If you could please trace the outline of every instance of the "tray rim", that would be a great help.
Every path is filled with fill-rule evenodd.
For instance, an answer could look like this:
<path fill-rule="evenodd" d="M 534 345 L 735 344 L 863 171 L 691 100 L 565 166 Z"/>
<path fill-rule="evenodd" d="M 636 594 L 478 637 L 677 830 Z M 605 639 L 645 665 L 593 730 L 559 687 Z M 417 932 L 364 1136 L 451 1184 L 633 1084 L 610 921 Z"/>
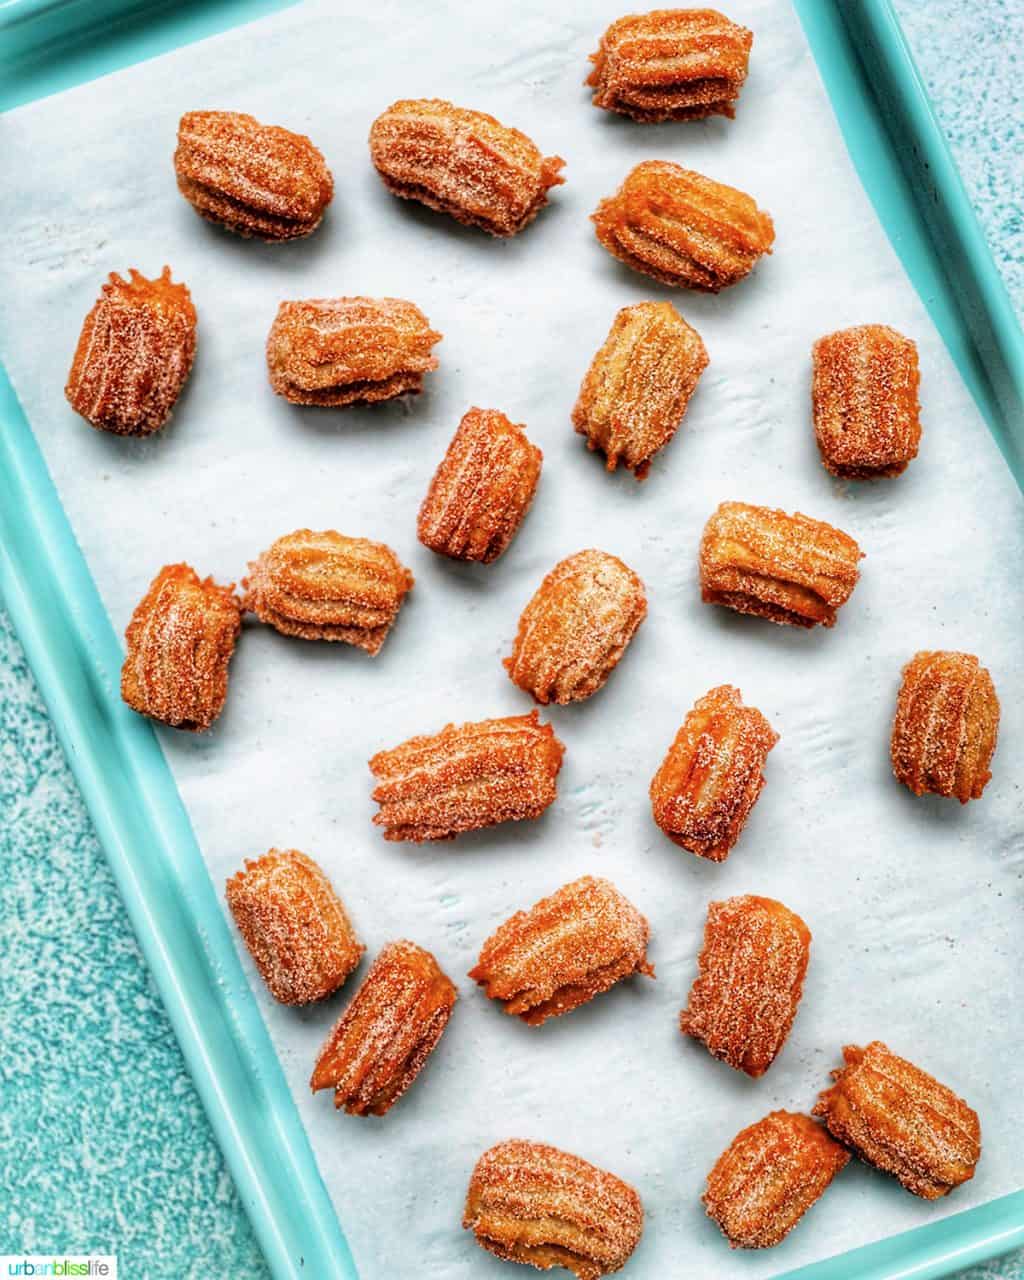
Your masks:
<path fill-rule="evenodd" d="M 0 589 L 114 874 L 128 914 L 274 1280 L 357 1279 L 356 1269 L 232 939 L 184 807 L 152 727 L 123 706 L 117 692 L 122 650 L 10 382 L 0 369 Z M 1024 488 L 1024 338 L 889 0 L 793 0 L 855 167 L 895 248 L 1019 483 Z M 153 0 L 0 0 L 0 62 L 16 67 L 0 86 L 0 111 L 32 101 L 286 7 L 296 0 L 222 0 L 210 5 L 185 3 L 176 12 Z M 929 1280 L 1024 1244 L 1024 1190 L 784 1274 L 787 1280 Z M 67 52 L 60 62 L 40 58 L 40 50 L 58 40 Z M 926 194 L 943 216 L 936 222 L 924 206 Z"/>

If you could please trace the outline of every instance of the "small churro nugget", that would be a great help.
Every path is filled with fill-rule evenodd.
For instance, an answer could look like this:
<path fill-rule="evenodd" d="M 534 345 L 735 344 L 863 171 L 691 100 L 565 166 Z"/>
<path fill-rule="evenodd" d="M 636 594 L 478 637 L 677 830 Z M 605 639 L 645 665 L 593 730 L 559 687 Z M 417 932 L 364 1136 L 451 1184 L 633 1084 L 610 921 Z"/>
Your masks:
<path fill-rule="evenodd" d="M 187 286 L 172 282 L 170 268 L 165 266 L 159 278 L 150 280 L 131 268 L 129 282 L 112 272 L 96 303 L 85 318 L 65 388 L 65 395 L 72 408 L 96 428 L 125 436 L 145 436 L 161 428 L 168 419 L 191 370 L 196 349 L 196 313 Z"/>
<path fill-rule="evenodd" d="M 227 881 L 226 898 L 236 924 L 261 976 L 276 1001 L 297 1006 L 325 998 L 339 988 L 358 963 L 365 948 L 357 940 L 343 904 L 317 862 L 299 851 L 273 849 L 257 860 L 246 860 L 244 867 Z"/>
<path fill-rule="evenodd" d="M 291 403 L 332 407 L 376 402 L 422 391 L 424 374 L 437 368 L 438 360 L 430 351 L 443 335 L 431 329 L 425 314 L 411 302 L 392 298 L 345 297 L 281 302 L 268 337 L 265 351 L 272 389 Z"/>
<path fill-rule="evenodd" d="M 603 346 L 598 351 L 584 379 L 571 417 L 577 432 L 587 437 L 588 449 L 599 449 L 606 455 L 608 471 L 614 471 L 620 462 L 639 479 L 645 478 L 653 455 L 670 441 L 681 422 L 708 358 L 702 339 L 669 302 L 645 302 L 620 309 Z"/>
<path fill-rule="evenodd" d="M 839 608 L 848 600 L 859 578 L 858 562 L 864 555 L 853 538 L 830 525 L 798 513 L 790 515 L 780 510 L 734 502 L 722 502 L 706 524 L 700 547 L 700 572 L 703 601 L 776 622 L 808 628 L 820 623 L 826 627 L 834 626 Z"/>
<path fill-rule="evenodd" d="M 413 1083 L 444 1031 L 457 998 L 456 988 L 442 971 L 433 955 L 413 942 L 404 940 L 387 944 L 378 955 L 350 1005 L 330 1033 L 318 1057 L 311 1080 L 311 1090 L 335 1089 L 335 1107 L 355 1115 L 384 1115 Z"/>
<path fill-rule="evenodd" d="M 746 77 L 753 33 L 712 9 L 661 9 L 642 14 L 627 15 L 612 23 L 601 38 L 599 50 L 590 57 L 595 66 L 586 83 L 595 87 L 593 105 L 645 122 L 698 119 L 718 114 L 731 118 Z"/>
<path fill-rule="evenodd" d="M 921 435 L 918 395 L 919 373 L 916 343 L 885 325 L 866 325 L 835 332 L 814 342 L 812 394 L 815 433 L 824 467 L 837 477 L 857 479 L 900 475 L 917 454 Z"/>
<path fill-rule="evenodd" d="M 318 532 L 301 529 L 278 539 L 249 566 L 249 576 L 242 580 L 244 608 L 283 634 L 314 640 L 342 641 L 376 655 L 382 646 L 415 579 L 388 546 L 367 539 L 347 537 L 333 530 Z"/>
<path fill-rule="evenodd" d="M 688 1005 L 680 1015 L 680 1031 L 703 1041 L 711 1055 L 754 1078 L 768 1070 L 787 1038 L 797 1010 L 808 962 L 811 934 L 803 920 L 776 900 L 747 894 L 709 904 L 702 949 L 698 958 L 699 974 L 690 991 Z"/>
<path fill-rule="evenodd" d="M 471 408 L 464 416 L 432 480 L 418 517 L 418 536 L 421 543 L 436 553 L 459 560 L 489 563 L 497 559 L 510 544 L 532 502 L 542 467 L 543 452 L 529 441 L 522 426 L 513 423 L 500 411 Z"/>
<path fill-rule="evenodd" d="M 891 739 L 891 756 L 895 777 L 917 795 L 929 792 L 943 796 L 955 796 L 962 804 L 980 797 L 991 776 L 990 766 L 996 745 L 1000 714 L 999 702 L 990 674 L 975 655 L 953 651 L 919 651 L 904 668 Z"/>
<path fill-rule="evenodd" d="M 821 1094 L 812 1114 L 822 1116 L 831 1133 L 869 1164 L 895 1176 L 907 1190 L 928 1200 L 938 1199 L 972 1177 L 981 1154 L 980 1124 L 975 1110 L 937 1079 L 890 1051 L 882 1041 L 873 1041 L 864 1048 L 850 1045 L 842 1050 L 846 1066 L 831 1072 L 836 1083 Z"/>
<path fill-rule="evenodd" d="M 196 731 L 208 729 L 223 709 L 227 691 L 228 667 L 241 626 L 241 610 L 232 586 L 219 586 L 209 577 L 202 581 L 189 565 L 182 563 L 163 567 L 133 613 L 126 632 L 126 654 L 121 677 L 121 697 L 134 710 L 173 727 Z"/>
<path fill-rule="evenodd" d="M 372 822 L 383 827 L 386 840 L 418 842 L 452 838 L 458 834 L 502 823 L 539 817 L 555 799 L 564 748 L 549 725 L 540 724 L 536 710 L 528 715 L 493 719 L 459 726 L 449 724 L 439 734 L 416 736 L 393 749 L 377 753 L 368 763 L 378 782 L 372 797 L 381 807 Z"/>
<path fill-rule="evenodd" d="M 547 575 L 521 615 L 511 656 L 503 660 L 511 681 L 541 704 L 563 704 L 588 698 L 604 685 L 648 611 L 643 581 L 617 557 L 591 548 L 564 559 Z"/>
<path fill-rule="evenodd" d="M 711 689 L 689 712 L 651 783 L 650 792 L 654 821 L 673 842 L 702 857 L 723 862 L 735 844 L 764 785 L 763 766 L 778 737 L 761 711 L 743 704 L 739 689 L 726 685 Z"/>
<path fill-rule="evenodd" d="M 374 121 L 369 136 L 371 159 L 387 188 L 396 196 L 416 200 L 467 225 L 474 225 L 495 236 L 510 236 L 522 230 L 547 202 L 547 189 L 564 181 L 559 172 L 565 163 L 560 156 L 544 157 L 529 137 L 482 112 L 463 109 L 441 99 L 398 100 Z"/>
<path fill-rule="evenodd" d="M 306 236 L 317 228 L 333 195 L 333 179 L 322 154 L 307 137 L 276 126 L 264 126 L 248 114 L 220 111 L 192 111 L 181 116 L 174 162 L 179 189 L 200 216 L 240 235 L 275 242 Z"/>
<path fill-rule="evenodd" d="M 474 1232 L 478 1245 L 498 1257 L 546 1271 L 558 1267 L 573 1273 L 578 1280 L 597 1280 L 622 1268 L 638 1245 L 643 1229 L 643 1207 L 637 1192 L 625 1182 L 579 1158 L 547 1145 L 518 1138 L 501 1142 L 484 1153 L 477 1162 L 470 1181 L 462 1225 Z"/>
<path fill-rule="evenodd" d="M 824 1128 L 802 1114 L 777 1110 L 741 1131 L 724 1151 L 709 1174 L 703 1199 L 708 1215 L 715 1220 L 733 1248 L 767 1248 L 777 1245 L 821 1196 L 850 1159 L 849 1152 L 829 1137 Z"/>
<path fill-rule="evenodd" d="M 587 876 L 566 885 L 526 911 L 520 911 L 504 922 L 482 947 L 479 960 L 468 976 L 484 987 L 487 997 L 503 1001 L 506 1014 L 518 1016 L 528 1025 L 538 1025 L 550 1018 L 569 1012 L 635 972 L 654 977 L 654 970 L 645 957 L 650 932 L 647 920 L 608 880 Z"/>
<path fill-rule="evenodd" d="M 770 252 L 774 239 L 773 221 L 747 194 L 668 161 L 645 161 L 634 167 L 614 196 L 602 200 L 592 217 L 598 240 L 611 254 L 635 270 L 669 285 L 716 292 L 746 277 L 760 256 Z"/>

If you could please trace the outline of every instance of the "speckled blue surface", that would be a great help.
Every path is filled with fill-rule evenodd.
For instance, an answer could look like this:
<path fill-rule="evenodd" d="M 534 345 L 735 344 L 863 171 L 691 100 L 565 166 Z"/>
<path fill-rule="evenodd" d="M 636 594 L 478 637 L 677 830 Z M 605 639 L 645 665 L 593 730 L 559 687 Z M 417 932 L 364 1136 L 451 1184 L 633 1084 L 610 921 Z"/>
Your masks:
<path fill-rule="evenodd" d="M 0 957 L 0 1251 L 118 1253 L 124 1277 L 179 1278 L 222 1274 L 258 1280 L 267 1274 L 129 927 L 104 859 L 15 635 L 0 611 L 0 917 L 4 934 Z M 1024 0 L 895 0 L 897 9 L 1018 312 L 1024 307 L 1024 98 L 1020 85 L 1024 40 Z M 1024 1275 L 1024 1252 L 964 1274 L 964 1280 L 1017 1280 Z"/>

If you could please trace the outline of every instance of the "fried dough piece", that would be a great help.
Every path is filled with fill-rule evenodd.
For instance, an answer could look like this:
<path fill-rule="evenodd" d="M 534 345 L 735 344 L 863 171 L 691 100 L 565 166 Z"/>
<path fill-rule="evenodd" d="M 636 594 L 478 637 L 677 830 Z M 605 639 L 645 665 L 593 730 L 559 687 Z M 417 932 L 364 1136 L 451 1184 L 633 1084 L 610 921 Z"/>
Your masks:
<path fill-rule="evenodd" d="M 357 965 L 365 948 L 358 941 L 341 900 L 317 862 L 300 851 L 272 849 L 257 860 L 246 859 L 244 868 L 227 880 L 226 898 L 240 934 L 272 996 L 281 1003 L 298 1006 L 322 999 L 338 989 Z"/>
<path fill-rule="evenodd" d="M 653 455 L 671 440 L 682 420 L 701 374 L 709 361 L 701 336 L 689 326 L 669 302 L 645 302 L 620 309 L 603 346 L 599 349 L 583 381 L 572 416 L 576 431 L 587 437 L 588 448 L 604 451 L 608 471 L 614 471 L 620 462 L 640 480 L 645 479 Z"/>
<path fill-rule="evenodd" d="M 418 535 L 420 542 L 434 552 L 458 560 L 492 563 L 507 549 L 533 501 L 542 466 L 543 452 L 529 441 L 522 426 L 512 423 L 502 412 L 472 407 L 463 417 L 432 480 L 418 517 Z"/>
<path fill-rule="evenodd" d="M 488 998 L 502 1000 L 506 1014 L 520 1017 L 527 1025 L 539 1025 L 549 1018 L 567 1013 L 636 972 L 653 978 L 654 970 L 645 957 L 649 934 L 649 922 L 608 880 L 586 876 L 564 886 L 526 911 L 514 913 L 482 946 L 478 963 L 467 975 L 483 987 Z"/>
<path fill-rule="evenodd" d="M 541 704 L 582 701 L 603 687 L 648 611 L 643 581 L 617 557 L 591 548 L 564 559 L 547 575 L 521 615 L 511 656 L 503 660 L 511 681 Z"/>
<path fill-rule="evenodd" d="M 375 120 L 369 135 L 371 159 L 387 188 L 396 196 L 416 200 L 467 225 L 476 226 L 493 235 L 506 238 L 522 230 L 546 203 L 548 189 L 565 181 L 558 173 L 565 163 L 560 156 L 544 157 L 529 137 L 516 129 L 507 127 L 486 113 L 463 109 L 441 99 L 398 100 Z"/>
<path fill-rule="evenodd" d="M 414 586 L 414 578 L 388 546 L 367 539 L 347 537 L 333 530 L 318 532 L 301 529 L 278 539 L 249 566 L 249 576 L 243 579 L 243 607 L 283 634 L 314 640 L 338 641 L 354 645 L 373 655 L 377 655 L 399 613 L 406 593 Z"/>
<path fill-rule="evenodd" d="M 709 1216 L 716 1221 L 732 1248 L 766 1248 L 776 1246 L 816 1202 L 851 1158 L 848 1151 L 828 1137 L 823 1127 L 803 1115 L 778 1109 L 740 1132 L 721 1155 L 708 1176 L 706 1190 L 702 1198 Z"/>
<path fill-rule="evenodd" d="M 611 24 L 601 38 L 599 50 L 589 58 L 596 65 L 585 83 L 595 87 L 593 105 L 645 122 L 694 120 L 718 114 L 731 118 L 747 74 L 753 33 L 712 9 L 661 9 L 642 14 L 626 15 Z"/>
<path fill-rule="evenodd" d="M 688 714 L 651 783 L 650 792 L 654 821 L 674 843 L 716 863 L 725 860 L 737 840 L 766 781 L 762 771 L 768 754 L 779 738 L 761 712 L 743 704 L 739 689 L 725 684 L 709 691 Z"/>
<path fill-rule="evenodd" d="M 706 523 L 700 547 L 700 570 L 703 601 L 782 623 L 808 628 L 818 624 L 832 628 L 839 608 L 848 600 L 859 578 L 858 561 L 864 556 L 854 539 L 830 525 L 798 513 L 791 515 L 779 510 L 735 502 L 722 502 Z"/>
<path fill-rule="evenodd" d="M 702 949 L 698 958 L 699 974 L 691 989 L 687 1007 L 680 1015 L 681 1032 L 703 1041 L 711 1055 L 755 1078 L 767 1071 L 788 1036 L 802 992 L 809 956 L 810 932 L 803 920 L 778 901 L 749 894 L 709 904 Z"/>
<path fill-rule="evenodd" d="M 917 795 L 929 792 L 943 796 L 955 796 L 962 804 L 980 797 L 991 776 L 990 765 L 996 746 L 1001 707 L 989 672 L 975 655 L 953 651 L 920 651 L 904 666 L 891 739 L 891 758 L 895 777 Z"/>
<path fill-rule="evenodd" d="M 165 266 L 159 278 L 150 280 L 130 268 L 128 281 L 111 272 L 98 300 L 85 318 L 64 392 L 72 408 L 96 428 L 124 436 L 146 436 L 166 424 L 190 372 L 196 349 L 196 312 L 186 285 L 172 282 L 170 268 Z"/>
<path fill-rule="evenodd" d="M 242 236 L 277 242 L 303 237 L 317 229 L 333 196 L 333 179 L 322 155 L 308 137 L 279 127 L 262 125 L 249 114 L 220 111 L 194 111 L 185 113 L 180 120 L 174 163 L 179 190 L 202 217 Z"/>
<path fill-rule="evenodd" d="M 209 728 L 219 715 L 226 699 L 228 667 L 241 626 L 240 606 L 232 586 L 219 586 L 209 577 L 202 581 L 189 565 L 182 563 L 163 567 L 136 608 L 126 630 L 126 654 L 121 677 L 121 697 L 133 710 L 174 727 L 198 732 Z"/>
<path fill-rule="evenodd" d="M 816 437 L 824 467 L 838 478 L 860 479 L 900 475 L 917 454 L 921 435 L 918 398 L 919 372 L 916 343 L 890 327 L 874 324 L 845 329 L 818 339 L 813 346 L 812 402 Z"/>
<path fill-rule="evenodd" d="M 643 1229 L 643 1207 L 637 1192 L 625 1182 L 579 1158 L 547 1145 L 516 1138 L 496 1144 L 479 1158 L 470 1180 L 462 1226 L 473 1231 L 479 1246 L 498 1257 L 546 1271 L 558 1267 L 573 1273 L 578 1280 L 597 1280 L 622 1268 L 638 1245 Z"/>
<path fill-rule="evenodd" d="M 282 302 L 267 338 L 266 353 L 271 388 L 291 403 L 332 407 L 376 402 L 422 391 L 424 374 L 438 368 L 438 360 L 430 351 L 443 335 L 431 329 L 426 316 L 411 302 L 392 298 L 345 297 Z"/>
<path fill-rule="evenodd" d="M 378 782 L 372 794 L 381 807 L 372 822 L 384 827 L 385 840 L 418 842 L 453 838 L 457 834 L 507 822 L 540 817 L 555 799 L 564 748 L 549 725 L 540 724 L 536 710 L 528 715 L 499 718 L 457 726 L 449 724 L 440 733 L 413 737 L 393 749 L 377 753 L 368 763 Z"/>
<path fill-rule="evenodd" d="M 812 1114 L 822 1116 L 830 1132 L 867 1163 L 895 1176 L 908 1191 L 928 1200 L 938 1199 L 973 1177 L 981 1152 L 980 1122 L 975 1111 L 961 1098 L 930 1075 L 892 1052 L 883 1042 L 873 1041 L 864 1048 L 848 1045 L 843 1050 L 845 1066 L 831 1073 L 836 1083 L 821 1094 Z"/>
<path fill-rule="evenodd" d="M 354 1115 L 384 1115 L 413 1083 L 445 1029 L 457 997 L 457 989 L 439 967 L 434 956 L 411 941 L 403 940 L 387 944 L 380 952 L 350 1005 L 332 1030 L 320 1052 L 310 1081 L 313 1092 L 327 1088 L 335 1089 L 335 1107 Z"/>
<path fill-rule="evenodd" d="M 774 238 L 773 220 L 745 193 L 667 161 L 646 161 L 637 165 L 627 176 L 616 194 L 601 201 L 592 217 L 598 240 L 610 253 L 630 267 L 665 284 L 717 293 L 745 277 L 763 254 L 770 253 Z"/>

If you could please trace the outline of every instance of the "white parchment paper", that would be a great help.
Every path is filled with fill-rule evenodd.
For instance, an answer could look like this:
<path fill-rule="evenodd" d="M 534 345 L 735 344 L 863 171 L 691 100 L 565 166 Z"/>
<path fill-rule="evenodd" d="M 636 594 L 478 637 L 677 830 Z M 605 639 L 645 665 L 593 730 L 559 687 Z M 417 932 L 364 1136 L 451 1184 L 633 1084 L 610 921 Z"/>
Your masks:
<path fill-rule="evenodd" d="M 113 620 L 120 630 L 159 566 L 180 559 L 228 581 L 278 535 L 304 525 L 388 541 L 418 579 L 379 658 L 247 626 L 232 666 L 227 710 L 209 735 L 160 734 L 218 888 L 244 857 L 291 845 L 317 856 L 340 890 L 370 951 L 406 935 L 433 950 L 462 993 L 446 1036 L 415 1087 L 383 1121 L 340 1116 L 306 1085 L 317 1048 L 366 969 L 321 1008 L 277 1008 L 244 960 L 363 1276 L 497 1277 L 510 1272 L 458 1229 L 465 1184 L 478 1153 L 506 1135 L 548 1140 L 614 1171 L 641 1190 L 648 1221 L 630 1276 L 765 1276 L 979 1203 L 1019 1186 L 1024 1064 L 1020 1049 L 1021 792 L 1020 496 L 858 185 L 795 17 L 783 0 L 731 0 L 730 13 L 757 33 L 737 120 L 645 127 L 593 110 L 582 81 L 600 30 L 622 10 L 621 1 L 380 3 L 302 6 L 20 110 L 0 121 L 5 174 L 0 200 L 0 347 Z M 445 723 L 529 710 L 501 668 L 525 601 L 558 558 L 590 545 L 621 555 L 647 582 L 651 613 L 607 687 L 587 703 L 546 713 L 568 748 L 557 802 L 542 820 L 422 848 L 387 844 L 371 823 L 369 754 Z M 775 1107 L 809 1109 L 846 1043 L 880 1037 L 963 1093 L 981 1113 L 985 1150 L 975 1180 L 934 1205 L 853 1164 L 780 1248 L 764 1254 L 730 1253 L 698 1202 L 707 1169 L 737 1131 Z M 525 234 L 503 243 L 387 194 L 368 161 L 369 123 L 394 98 L 431 95 L 491 112 L 566 158 L 566 184 Z M 503 1015 L 464 979 L 484 938 L 512 911 L 586 872 L 608 876 L 651 918 L 657 981 L 632 980 L 569 1016 L 535 1030 Z M 666 290 L 616 264 L 596 243 L 587 215 L 641 158 L 674 159 L 751 192 L 776 218 L 776 253 L 719 298 Z M 803 915 L 815 935 L 805 993 L 789 1042 L 766 1077 L 754 1082 L 715 1061 L 675 1026 L 692 979 L 707 901 L 745 891 L 775 896 Z M 197 366 L 168 429 L 141 443 L 93 432 L 68 409 L 62 390 L 81 322 L 108 270 L 157 272 L 165 262 L 190 285 L 200 316 Z M 262 346 L 280 299 L 360 293 L 410 297 L 445 335 L 424 395 L 407 403 L 346 410 L 294 409 L 269 391 Z M 310 134 L 328 157 L 338 191 L 322 228 L 309 240 L 276 247 L 241 240 L 203 223 L 177 194 L 171 160 L 179 114 L 199 107 L 235 108 Z M 833 631 L 785 629 L 700 604 L 695 552 L 706 516 L 727 497 L 801 510 L 850 531 L 866 550 L 862 580 Z M 641 486 L 626 472 L 608 476 L 568 422 L 580 379 L 621 305 L 668 296 L 704 336 L 711 359 L 680 432 Z M 834 483 L 818 463 L 809 413 L 810 343 L 824 331 L 878 320 L 914 336 L 922 361 L 923 448 L 904 478 L 859 486 Z M 686 711 L 711 685 L 734 682 L 780 732 L 761 799 L 728 863 L 714 866 L 672 846 L 650 820 L 647 784 Z M 962 648 L 981 654 L 1003 699 L 995 778 L 978 804 L 914 798 L 890 777 L 887 738 L 902 664 L 917 648 Z M 415 540 L 417 506 L 461 414 L 472 404 L 498 407 L 525 424 L 546 455 L 537 502 L 508 554 L 492 567 L 451 565 Z"/>

